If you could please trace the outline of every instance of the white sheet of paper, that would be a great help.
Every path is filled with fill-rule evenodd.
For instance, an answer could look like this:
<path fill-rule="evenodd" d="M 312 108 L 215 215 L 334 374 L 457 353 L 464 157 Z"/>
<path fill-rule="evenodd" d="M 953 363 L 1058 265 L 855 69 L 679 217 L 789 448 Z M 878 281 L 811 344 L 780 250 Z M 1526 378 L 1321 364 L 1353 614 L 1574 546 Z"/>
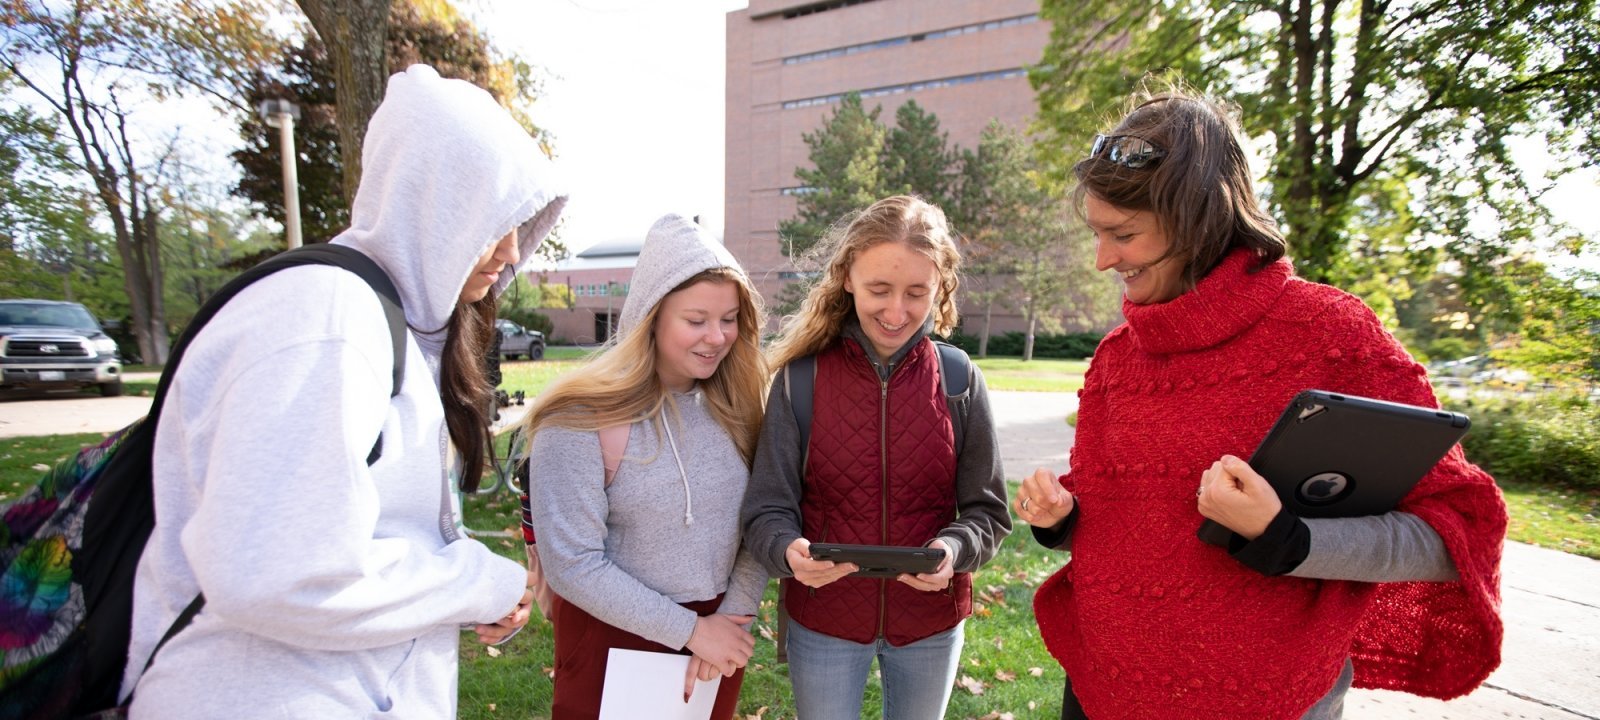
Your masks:
<path fill-rule="evenodd" d="M 685 655 L 639 651 L 611 648 L 608 657 L 599 720 L 636 720 L 643 718 L 666 720 L 709 720 L 722 677 L 718 676 L 710 681 L 698 681 L 688 704 L 683 702 L 683 684 L 690 657 Z"/>

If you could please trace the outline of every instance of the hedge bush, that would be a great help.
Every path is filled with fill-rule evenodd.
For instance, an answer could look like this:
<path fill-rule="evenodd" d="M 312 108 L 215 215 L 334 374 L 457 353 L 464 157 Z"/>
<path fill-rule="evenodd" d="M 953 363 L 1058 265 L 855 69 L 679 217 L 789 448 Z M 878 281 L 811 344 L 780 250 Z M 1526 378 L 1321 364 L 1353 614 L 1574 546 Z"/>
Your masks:
<path fill-rule="evenodd" d="M 501 308 L 498 313 L 499 318 L 509 320 L 529 330 L 536 330 L 545 334 L 548 342 L 553 331 L 553 321 L 547 316 L 531 309 L 517 308 Z"/>
<path fill-rule="evenodd" d="M 1105 333 L 1095 332 L 1076 332 L 1061 334 L 1039 334 L 1035 336 L 1034 357 L 1045 358 L 1078 359 L 1091 357 Z M 988 351 L 989 356 L 1022 356 L 1025 343 L 1025 332 L 1016 331 L 990 336 Z M 974 335 L 966 335 L 959 329 L 950 339 L 951 343 L 961 348 L 976 357 L 980 338 Z"/>
<path fill-rule="evenodd" d="M 1472 428 L 1462 443 L 1468 458 L 1503 482 L 1520 482 L 1600 492 L 1600 402 L 1581 395 L 1563 394 L 1547 394 L 1534 397 L 1490 400 L 1469 400 L 1460 408 L 1472 418 Z"/>

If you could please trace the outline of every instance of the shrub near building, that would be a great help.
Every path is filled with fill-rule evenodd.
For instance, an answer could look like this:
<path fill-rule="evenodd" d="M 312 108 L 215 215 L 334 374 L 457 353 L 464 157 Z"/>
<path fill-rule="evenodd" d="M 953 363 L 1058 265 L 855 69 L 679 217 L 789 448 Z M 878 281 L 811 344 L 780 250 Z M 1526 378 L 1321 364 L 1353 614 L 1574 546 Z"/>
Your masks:
<path fill-rule="evenodd" d="M 1091 357 L 1105 333 L 1091 332 L 1075 332 L 1060 334 L 1039 334 L 1035 336 L 1034 357 L 1040 358 L 1082 359 Z M 988 347 L 988 356 L 1022 356 L 1026 339 L 1025 333 L 1018 331 L 990 336 Z M 959 330 L 948 340 L 974 357 L 978 356 L 980 337 L 964 334 Z"/>

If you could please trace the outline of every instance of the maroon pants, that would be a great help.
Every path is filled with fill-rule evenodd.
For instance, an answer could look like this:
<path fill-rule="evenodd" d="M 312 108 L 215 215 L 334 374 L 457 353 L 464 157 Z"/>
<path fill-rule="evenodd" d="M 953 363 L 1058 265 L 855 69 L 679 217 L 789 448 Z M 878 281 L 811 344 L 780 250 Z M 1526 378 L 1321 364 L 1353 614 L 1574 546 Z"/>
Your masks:
<path fill-rule="evenodd" d="M 602 622 L 580 608 L 556 595 L 552 611 L 555 642 L 555 669 L 552 720 L 590 720 L 598 717 L 609 652 L 611 648 L 690 655 L 687 649 L 677 651 Z M 730 720 L 737 709 L 737 701 L 744 674 L 743 667 L 733 675 L 722 679 L 711 716 L 711 720 Z M 722 602 L 720 597 L 709 600 L 681 604 L 701 616 L 712 615 Z"/>

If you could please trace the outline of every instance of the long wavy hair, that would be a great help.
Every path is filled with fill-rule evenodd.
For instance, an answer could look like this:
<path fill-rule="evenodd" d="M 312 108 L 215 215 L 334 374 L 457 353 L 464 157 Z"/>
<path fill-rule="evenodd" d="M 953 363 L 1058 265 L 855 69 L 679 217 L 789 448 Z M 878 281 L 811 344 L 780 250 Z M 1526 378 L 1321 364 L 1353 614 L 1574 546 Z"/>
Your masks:
<path fill-rule="evenodd" d="M 654 328 L 663 301 L 658 301 L 638 324 L 584 366 L 559 378 L 540 394 L 524 420 L 523 431 L 530 438 L 547 425 L 588 432 L 645 419 L 658 420 L 663 412 L 677 413 L 671 392 L 661 384 L 657 369 L 657 349 Z M 746 276 L 735 268 L 719 267 L 700 272 L 674 288 L 668 296 L 702 282 L 733 283 L 738 295 L 738 338 L 710 378 L 698 382 L 712 417 L 729 433 L 748 467 L 752 463 L 762 420 L 768 373 L 760 351 L 760 329 L 764 322 L 761 301 Z"/>
<path fill-rule="evenodd" d="M 1161 90 L 1141 90 L 1129 99 L 1130 110 L 1108 134 L 1138 137 L 1166 152 L 1152 167 L 1129 169 L 1102 156 L 1088 157 L 1073 165 L 1077 183 L 1071 198 L 1081 217 L 1085 195 L 1091 194 L 1120 209 L 1152 212 L 1171 243 L 1161 259 L 1174 258 L 1181 264 L 1185 291 L 1191 289 L 1236 247 L 1249 248 L 1256 257 L 1255 270 L 1267 266 L 1285 255 L 1288 245 L 1271 216 L 1262 209 L 1254 192 L 1235 107 L 1177 85 Z"/>
<path fill-rule="evenodd" d="M 820 352 L 839 336 L 846 320 L 855 310 L 854 297 L 843 288 L 854 261 L 863 252 L 882 243 L 898 242 L 920 252 L 935 264 L 938 274 L 936 301 L 932 309 L 935 335 L 948 336 L 960 321 L 955 296 L 960 284 L 961 255 L 950 233 L 944 212 L 936 206 L 914 196 L 901 195 L 885 198 L 834 225 L 816 251 L 819 257 L 828 257 L 822 276 L 810 290 L 797 313 L 785 319 L 783 331 L 770 347 L 767 356 L 771 367 L 780 369 L 795 359 Z"/>
<path fill-rule="evenodd" d="M 461 459 L 460 488 L 466 492 L 475 492 L 485 467 L 493 461 L 489 413 L 493 390 L 487 377 L 485 360 L 493 339 L 493 326 L 497 309 L 497 299 L 491 293 L 483 299 L 467 304 L 457 304 L 449 320 L 440 369 L 440 390 L 448 433 Z"/>

